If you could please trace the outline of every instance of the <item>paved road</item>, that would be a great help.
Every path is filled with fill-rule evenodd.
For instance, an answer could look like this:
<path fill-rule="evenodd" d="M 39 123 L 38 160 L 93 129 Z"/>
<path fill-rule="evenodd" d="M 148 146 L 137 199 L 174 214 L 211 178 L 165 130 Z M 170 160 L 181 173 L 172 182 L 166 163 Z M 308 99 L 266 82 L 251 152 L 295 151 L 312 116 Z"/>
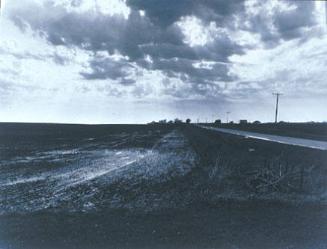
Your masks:
<path fill-rule="evenodd" d="M 259 133 L 246 131 L 222 128 L 216 128 L 212 127 L 200 126 L 203 128 L 213 130 L 220 132 L 232 134 L 242 136 L 248 138 L 264 140 L 274 142 L 285 144 L 310 148 L 322 150 L 327 150 L 327 142 L 323 141 L 319 141 L 315 140 L 298 138 L 282 136 L 266 134 Z"/>

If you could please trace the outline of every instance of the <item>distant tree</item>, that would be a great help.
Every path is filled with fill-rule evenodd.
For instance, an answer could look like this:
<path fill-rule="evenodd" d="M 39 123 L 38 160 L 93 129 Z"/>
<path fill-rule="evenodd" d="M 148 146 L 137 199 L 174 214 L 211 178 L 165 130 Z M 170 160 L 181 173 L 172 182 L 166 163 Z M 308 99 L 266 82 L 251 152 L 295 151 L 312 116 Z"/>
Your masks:
<path fill-rule="evenodd" d="M 175 118 L 174 123 L 177 124 L 183 123 L 181 122 L 183 121 L 177 118 Z"/>
<path fill-rule="evenodd" d="M 252 123 L 254 124 L 261 124 L 261 122 L 257 120 Z"/>
<path fill-rule="evenodd" d="M 217 120 L 216 119 L 214 123 L 217 124 L 221 124 L 221 121 L 222 120 L 218 119 Z"/>
<path fill-rule="evenodd" d="M 191 119 L 187 118 L 189 119 L 186 119 L 186 123 L 189 124 L 191 123 Z"/>
<path fill-rule="evenodd" d="M 167 120 L 165 119 L 161 120 L 159 120 L 159 123 L 162 124 L 166 124 L 167 122 Z"/>
<path fill-rule="evenodd" d="M 170 121 L 169 119 L 168 124 L 173 124 L 175 122 L 171 120 Z"/>

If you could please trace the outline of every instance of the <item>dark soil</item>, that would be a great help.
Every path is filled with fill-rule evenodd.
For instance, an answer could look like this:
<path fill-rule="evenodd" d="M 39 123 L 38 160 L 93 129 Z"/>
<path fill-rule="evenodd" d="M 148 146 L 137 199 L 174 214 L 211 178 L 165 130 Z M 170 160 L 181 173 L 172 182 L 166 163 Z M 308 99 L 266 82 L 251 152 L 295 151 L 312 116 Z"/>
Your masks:
<path fill-rule="evenodd" d="M 253 124 L 221 124 L 217 125 L 209 124 L 203 124 L 208 125 L 216 127 L 224 128 L 241 130 L 262 133 L 276 135 L 286 136 L 300 138 L 311 139 L 316 140 L 327 141 L 327 123 L 286 123 L 282 122 L 277 124 L 273 123 Z"/>
<path fill-rule="evenodd" d="M 95 138 L 97 143 L 93 146 L 121 148 L 151 148 L 158 139 L 171 130 L 177 129 L 185 136 L 198 158 L 198 163 L 184 175 L 171 173 L 159 179 L 141 179 L 131 182 L 124 180 L 108 186 L 104 184 L 97 197 L 102 208 L 82 212 L 61 208 L 25 213 L 14 213 L 0 215 L 0 249 L 69 249 L 73 248 L 90 249 L 114 248 L 119 249 L 150 248 L 175 249 L 237 249 L 327 249 L 327 208 L 326 204 L 327 176 L 327 154 L 322 151 L 244 138 L 232 135 L 221 134 L 190 125 L 112 126 L 93 126 L 18 124 L 1 124 L 0 129 L 0 159 L 5 160 L 47 149 L 80 146 L 90 146 L 89 138 Z M 126 205 L 113 209 L 106 200 L 118 195 L 123 196 Z M 133 203 L 143 199 L 142 205 L 135 208 Z M 123 143 L 118 143 L 125 134 L 126 138 Z M 8 166 L 0 170 L 11 170 Z M 116 142 L 115 135 L 119 135 Z"/>
<path fill-rule="evenodd" d="M 99 213 L 43 213 L 20 216 L 21 215 L 1 217 L 0 244 L 1 248 L 30 249 L 90 249 L 115 248 L 124 249 L 145 248 L 180 249 L 208 249 L 212 248 L 231 249 L 237 248 L 242 249 L 287 249 L 291 248 L 298 249 L 327 249 L 327 211 L 325 206 L 290 206 L 283 204 L 276 204 L 260 202 L 245 202 L 229 203 L 225 202 L 215 206 L 201 205 L 193 206 L 183 210 L 168 210 L 144 215 L 140 214 L 121 211 L 111 211 Z"/>

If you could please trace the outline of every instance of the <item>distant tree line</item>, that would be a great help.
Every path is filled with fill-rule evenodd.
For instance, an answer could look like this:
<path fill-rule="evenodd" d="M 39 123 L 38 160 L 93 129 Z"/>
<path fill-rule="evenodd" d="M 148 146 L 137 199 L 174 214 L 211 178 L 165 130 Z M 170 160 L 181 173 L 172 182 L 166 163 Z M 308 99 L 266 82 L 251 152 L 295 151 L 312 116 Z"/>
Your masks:
<path fill-rule="evenodd" d="M 176 118 L 172 120 L 164 119 L 156 121 L 153 121 L 147 124 L 191 124 L 192 122 L 193 121 L 189 118 L 188 118 L 184 120 L 177 118 Z M 239 124 L 243 125 L 250 124 L 254 124 L 258 125 L 261 124 L 261 121 L 257 120 L 250 122 L 248 120 L 244 119 L 242 119 L 235 123 L 234 121 L 229 121 L 228 123 L 224 123 L 221 119 L 217 119 L 211 122 L 211 124 L 219 125 L 222 124 Z M 286 123 L 282 121 L 281 121 L 278 123 Z M 201 123 L 198 119 L 197 123 Z"/>
<path fill-rule="evenodd" d="M 170 120 L 164 119 L 157 121 L 153 121 L 148 124 L 182 124 L 184 123 L 189 124 L 191 123 L 191 119 L 189 118 L 188 118 L 184 121 L 181 119 L 175 118 L 174 120 Z"/>

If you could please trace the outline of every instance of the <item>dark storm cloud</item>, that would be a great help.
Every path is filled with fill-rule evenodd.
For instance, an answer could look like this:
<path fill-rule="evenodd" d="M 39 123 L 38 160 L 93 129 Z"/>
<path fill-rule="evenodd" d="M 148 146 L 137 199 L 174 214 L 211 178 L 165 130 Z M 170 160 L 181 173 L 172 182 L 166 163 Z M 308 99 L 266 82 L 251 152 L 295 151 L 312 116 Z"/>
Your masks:
<path fill-rule="evenodd" d="M 51 6 L 51 14 L 47 14 L 49 6 L 45 6 L 37 11 L 41 14 L 34 16 L 32 12 L 41 7 L 37 5 L 28 10 L 24 9 L 16 12 L 12 15 L 12 18 L 18 26 L 24 29 L 27 23 L 34 29 L 38 31 L 42 34 L 54 45 L 77 45 L 84 49 L 92 51 L 106 50 L 112 54 L 117 49 L 121 54 L 129 56 L 132 61 L 143 56 L 147 49 L 147 44 L 163 44 L 163 48 L 167 45 L 168 49 L 163 49 L 166 58 L 173 55 L 168 53 L 170 50 L 174 52 L 178 50 L 173 48 L 183 45 L 182 40 L 182 36 L 176 28 L 169 28 L 162 30 L 157 27 L 146 18 L 141 17 L 139 12 L 132 12 L 127 20 L 123 16 L 117 15 L 112 16 L 106 15 L 98 15 L 94 13 L 80 13 L 68 12 L 66 8 L 59 6 Z"/>
<path fill-rule="evenodd" d="M 52 56 L 53 60 L 56 64 L 63 65 L 65 65 L 69 63 L 70 62 L 69 59 L 64 56 L 63 56 L 58 53 L 54 53 Z"/>
<path fill-rule="evenodd" d="M 141 17 L 138 11 L 133 10 L 126 21 L 122 16 L 116 15 L 112 16 L 96 15 L 89 13 L 83 13 L 83 14 L 68 12 L 64 7 L 47 5 L 40 10 L 38 4 L 27 9 L 19 10 L 12 14 L 12 18 L 21 28 L 25 28 L 25 22 L 29 23 L 32 27 L 42 33 L 55 45 L 68 45 L 72 44 L 82 46 L 83 48 L 95 51 L 106 49 L 110 52 L 117 50 L 133 59 L 142 57 L 145 53 L 166 58 L 176 57 L 197 58 L 201 58 L 201 55 L 197 55 L 188 46 L 183 43 L 183 36 L 178 28 L 171 23 L 168 27 L 158 27 L 151 17 Z M 182 11 L 176 20 L 183 16 Z M 48 13 L 47 8 L 51 8 L 51 14 Z M 33 15 L 36 9 L 39 15 Z M 168 3 L 164 5 L 171 6 Z"/>
<path fill-rule="evenodd" d="M 34 29 L 44 36 L 54 45 L 78 45 L 86 49 L 95 50 L 107 49 L 111 51 L 118 46 L 118 42 L 121 34 L 120 30 L 123 30 L 125 24 L 121 17 L 117 16 L 112 17 L 106 16 L 96 16 L 88 14 L 70 13 L 64 7 L 58 6 L 54 6 L 50 7 L 52 13 L 48 13 L 49 6 L 40 7 L 38 4 L 28 9 L 21 9 L 12 14 L 12 18 L 18 26 L 24 29 L 26 21 Z M 35 9 L 39 14 L 34 16 Z"/>
<path fill-rule="evenodd" d="M 104 58 L 95 58 L 90 62 L 90 66 L 91 72 L 81 72 L 81 75 L 85 77 L 87 79 L 107 79 L 109 78 L 114 80 L 126 78 L 129 74 L 128 70 L 132 67 L 125 61 L 114 61 L 110 59 Z"/>
<path fill-rule="evenodd" d="M 204 95 L 208 94 L 203 85 L 212 87 L 215 81 L 221 81 L 228 82 L 234 80 L 229 73 L 229 56 L 243 53 L 244 47 L 233 41 L 227 33 L 218 34 L 212 41 L 202 46 L 196 46 L 192 47 L 184 43 L 184 35 L 175 23 L 185 16 L 196 16 L 206 25 L 213 21 L 218 26 L 234 32 L 239 28 L 249 31 L 253 34 L 260 34 L 263 43 L 270 46 L 278 44 L 282 39 L 286 40 L 301 37 L 303 27 L 309 27 L 315 24 L 313 14 L 314 2 L 293 1 L 289 2 L 297 6 L 296 10 L 284 12 L 274 11 L 272 24 L 277 32 L 273 33 L 266 20 L 266 13 L 260 12 L 252 16 L 246 15 L 244 1 L 240 0 L 139 0 L 128 0 L 127 4 L 132 10 L 127 20 L 122 15 L 102 15 L 89 12 L 85 13 L 70 12 L 64 7 L 54 4 L 49 1 L 42 7 L 37 5 L 22 9 L 18 9 L 12 13 L 12 18 L 21 29 L 26 29 L 26 23 L 39 33 L 47 38 L 53 45 L 76 46 L 92 52 L 107 51 L 111 54 L 118 52 L 127 59 L 115 60 L 94 56 L 89 63 L 90 67 L 88 71 L 80 73 L 86 80 L 101 79 L 110 79 L 117 80 L 124 85 L 134 84 L 135 80 L 130 78 L 130 70 L 133 64 L 149 70 L 160 70 L 168 77 L 177 77 L 188 83 L 192 84 L 193 91 Z M 204 60 L 217 62 L 212 69 L 202 68 L 194 68 L 193 63 Z M 72 6 L 79 6 L 83 0 L 75 0 L 71 2 Z M 59 57 L 54 57 L 55 62 L 61 64 L 67 63 Z M 239 18 L 240 28 L 235 26 L 235 17 Z M 140 15 L 139 10 L 145 11 L 145 16 Z M 147 56 L 151 57 L 152 62 L 145 60 Z M 250 26 L 243 25 L 247 20 Z M 175 89 L 177 95 L 181 94 Z"/>
<path fill-rule="evenodd" d="M 306 27 L 310 27 L 316 24 L 316 21 L 314 17 L 315 4 L 314 1 L 287 1 L 296 6 L 296 10 L 292 11 L 277 13 L 274 23 L 278 31 L 282 38 L 287 40 L 295 38 L 302 36 L 303 32 L 301 29 Z"/>
<path fill-rule="evenodd" d="M 147 0 L 127 0 L 128 4 L 134 9 L 147 11 L 146 12 L 153 23 L 159 25 L 157 26 L 166 27 L 171 25 L 175 22 L 179 20 L 182 16 L 193 15 L 197 16 L 203 20 L 210 21 L 222 21 L 226 22 L 226 19 L 237 12 L 244 10 L 244 0 L 234 0 L 230 1 L 222 0 L 177 0 L 164 0 L 166 1 L 159 0 L 155 0 L 151 1 Z"/>
<path fill-rule="evenodd" d="M 260 35 L 262 40 L 265 45 L 270 46 L 275 46 L 279 44 L 283 40 L 288 40 L 293 39 L 300 38 L 304 36 L 306 31 L 302 28 L 309 28 L 317 24 L 314 13 L 315 1 L 284 0 L 280 1 L 282 3 L 287 4 L 294 7 L 293 9 L 285 11 L 275 10 L 272 16 L 272 24 L 267 19 L 267 10 L 263 9 L 255 15 L 245 15 L 245 13 L 240 13 L 241 19 L 248 20 L 250 27 L 243 26 L 244 29 Z"/>
<path fill-rule="evenodd" d="M 166 73 L 167 76 L 173 77 L 177 77 L 182 78 L 182 80 L 191 82 L 196 84 L 205 83 L 210 83 L 216 81 L 231 81 L 232 77 L 228 75 L 228 64 L 222 64 L 218 63 L 214 64 L 211 68 L 198 67 L 194 67 L 194 61 L 185 59 L 172 59 L 170 60 L 156 60 L 152 65 L 154 69 L 159 69 Z"/>

